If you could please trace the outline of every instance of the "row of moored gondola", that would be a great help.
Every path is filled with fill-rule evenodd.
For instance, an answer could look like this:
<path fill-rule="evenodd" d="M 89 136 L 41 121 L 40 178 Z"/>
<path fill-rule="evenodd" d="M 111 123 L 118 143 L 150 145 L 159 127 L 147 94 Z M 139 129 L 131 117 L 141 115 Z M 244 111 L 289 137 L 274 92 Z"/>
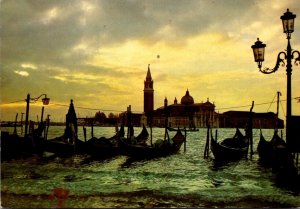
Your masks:
<path fill-rule="evenodd" d="M 48 152 L 53 153 L 58 156 L 68 156 L 76 154 L 87 154 L 94 158 L 103 158 L 112 157 L 118 155 L 126 155 L 133 158 L 152 158 L 170 155 L 178 152 L 181 146 L 186 141 L 186 134 L 182 134 L 182 132 L 179 128 L 173 138 L 158 139 L 152 145 L 152 135 L 151 138 L 151 143 L 149 143 L 149 134 L 144 125 L 141 132 L 137 137 L 133 136 L 133 126 L 128 126 L 128 133 L 132 133 L 126 137 L 125 136 L 124 124 L 122 125 L 115 135 L 109 138 L 101 137 L 99 138 L 93 137 L 89 140 L 85 141 L 78 139 L 77 134 L 77 119 L 72 99 L 66 118 L 66 127 L 63 135 L 62 136 L 47 140 L 41 136 L 44 130 L 43 123 L 40 123 L 39 128 L 26 136 L 22 137 L 15 134 L 10 135 L 6 132 L 1 132 L 1 142 L 2 160 L 7 159 L 34 154 L 43 155 L 44 152 Z"/>

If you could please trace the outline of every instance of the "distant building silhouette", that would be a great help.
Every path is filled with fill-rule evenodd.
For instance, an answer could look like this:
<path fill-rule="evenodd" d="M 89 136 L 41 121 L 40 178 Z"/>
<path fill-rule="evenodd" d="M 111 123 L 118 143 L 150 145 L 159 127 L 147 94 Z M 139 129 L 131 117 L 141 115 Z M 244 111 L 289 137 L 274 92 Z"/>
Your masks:
<path fill-rule="evenodd" d="M 241 128 L 245 128 L 247 124 L 249 121 L 249 112 L 247 111 L 228 111 L 221 114 L 219 116 L 219 127 L 222 128 L 234 128 L 238 127 Z M 257 113 L 253 112 L 253 128 L 257 128 L 272 129 L 276 128 L 276 127 L 280 129 L 284 128 L 284 121 L 281 119 L 277 118 L 276 114 L 272 112 L 261 113 Z"/>
<path fill-rule="evenodd" d="M 215 111 L 215 105 L 207 100 L 207 102 L 195 103 L 193 98 L 190 94 L 188 89 L 185 95 L 181 98 L 181 102 L 179 105 L 175 96 L 174 104 L 168 105 L 168 101 L 166 97 L 164 100 L 164 106 L 161 107 L 155 110 L 153 114 L 153 126 L 162 127 L 165 125 L 166 113 L 168 116 L 168 126 L 174 128 L 178 127 L 193 128 L 206 127 L 206 122 L 208 121 L 212 127 L 218 127 L 218 115 Z"/>
<path fill-rule="evenodd" d="M 176 96 L 173 104 L 168 104 L 168 100 L 165 96 L 162 106 L 154 110 L 154 94 L 153 81 L 150 70 L 150 65 L 149 63 L 146 78 L 144 81 L 144 110 L 143 114 L 137 113 L 131 113 L 131 123 L 135 126 L 140 126 L 144 125 L 156 127 L 165 127 L 167 118 L 167 127 L 177 128 L 177 127 L 190 129 L 197 128 L 202 128 L 207 127 L 207 121 L 211 127 L 219 128 L 245 128 L 249 120 L 249 111 L 230 111 L 222 113 L 215 113 L 215 104 L 210 102 L 208 97 L 206 102 L 195 103 L 194 99 L 190 94 L 189 90 L 187 89 L 185 94 L 181 99 L 179 104 Z M 284 128 L 284 121 L 276 117 L 276 113 L 267 112 L 269 113 L 253 113 L 253 128 Z M 126 122 L 126 112 L 124 112 L 119 115 L 119 123 L 123 123 Z"/>
<path fill-rule="evenodd" d="M 144 113 L 147 115 L 153 111 L 154 109 L 154 93 L 153 82 L 150 71 L 150 64 L 148 64 L 148 72 L 147 70 L 146 80 L 144 82 Z"/>
<path fill-rule="evenodd" d="M 151 76 L 150 67 L 149 63 L 146 78 L 144 82 L 144 113 L 141 117 L 140 124 L 150 125 L 151 121 L 153 127 L 154 126 L 161 127 L 165 125 L 165 119 L 166 117 L 165 106 L 168 110 L 168 127 L 184 127 L 189 128 L 202 127 L 206 127 L 206 122 L 209 121 L 212 127 L 218 127 L 218 115 L 215 111 L 215 104 L 210 103 L 208 99 L 206 103 L 194 103 L 194 100 L 187 90 L 185 95 L 181 98 L 181 102 L 179 105 L 175 96 L 174 104 L 168 105 L 168 101 L 165 96 L 164 102 L 164 106 L 154 110 L 154 94 L 153 81 Z"/>

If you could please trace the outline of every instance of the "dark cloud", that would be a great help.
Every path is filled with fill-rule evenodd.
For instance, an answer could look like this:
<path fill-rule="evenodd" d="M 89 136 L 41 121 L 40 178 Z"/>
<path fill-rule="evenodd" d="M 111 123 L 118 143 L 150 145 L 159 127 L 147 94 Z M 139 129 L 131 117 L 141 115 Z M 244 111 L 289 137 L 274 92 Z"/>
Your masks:
<path fill-rule="evenodd" d="M 5 1 L 1 8 L 2 30 L 1 35 L 3 43 L 1 47 L 2 49 L 4 62 L 10 62 L 14 60 L 17 62 L 22 62 L 27 61 L 37 63 L 58 63 L 64 58 L 64 54 L 78 41 L 82 35 L 80 31 L 76 27 L 76 19 L 71 17 L 76 17 L 78 13 L 70 5 L 64 8 L 59 8 L 63 10 L 74 10 L 68 14 L 70 15 L 61 17 L 60 14 L 52 22 L 45 24 L 43 18 L 46 18 L 46 11 L 52 9 L 53 7 L 44 8 L 43 1 L 41 3 L 41 8 L 37 9 L 35 1 Z"/>
<path fill-rule="evenodd" d="M 210 24 L 228 24 L 236 15 L 244 12 L 252 5 L 246 1 L 230 0 L 226 1 L 170 0 L 139 1 L 131 0 L 125 1 L 121 0 L 85 1 L 53 0 L 3 0 L 0 9 L 1 29 L 0 33 L 1 39 L 1 87 L 6 93 L 4 99 L 14 92 L 18 92 L 22 95 L 30 92 L 51 89 L 54 84 L 57 89 L 63 89 L 63 95 L 78 91 L 89 91 L 89 88 L 101 88 L 108 91 L 113 89 L 108 85 L 98 81 L 97 86 L 93 83 L 88 87 L 70 82 L 66 84 L 53 78 L 61 73 L 61 69 L 66 69 L 71 78 L 72 73 L 85 72 L 95 76 L 104 75 L 114 77 L 139 76 L 144 78 L 144 71 L 130 72 L 125 72 L 121 69 L 111 69 L 93 66 L 85 64 L 85 60 L 96 53 L 99 48 L 112 44 L 117 45 L 127 40 L 138 39 L 148 40 L 153 44 L 158 41 L 162 41 L 168 44 L 177 44 L 166 34 L 162 35 L 157 32 L 167 26 L 175 31 L 175 38 L 177 43 L 182 38 L 191 36 L 207 29 Z M 13 71 L 22 70 L 20 65 L 25 62 L 34 64 L 38 70 L 25 69 L 30 73 L 28 77 L 18 75 Z M 75 46 L 83 42 L 87 47 L 82 50 L 73 50 Z M 157 79 L 165 79 L 163 75 Z M 234 7 L 237 3 L 240 7 Z M 20 90 L 20 86 L 26 86 Z"/>
<path fill-rule="evenodd" d="M 1 9 L 1 20 L 2 28 L 1 32 L 2 44 L 1 48 L 4 62 L 21 62 L 28 61 L 36 63 L 48 63 L 65 64 L 77 62 L 78 63 L 94 52 L 96 48 L 113 43 L 120 43 L 126 40 L 143 38 L 155 41 L 164 41 L 168 42 L 168 37 L 161 36 L 157 35 L 157 31 L 168 25 L 176 31 L 176 36 L 180 38 L 193 35 L 207 29 L 210 24 L 215 24 L 219 25 L 230 24 L 231 19 L 241 15 L 251 7 L 251 1 L 238 1 L 234 0 L 222 1 L 185 1 L 181 0 L 131 1 L 116 0 L 108 1 L 72 1 L 64 0 L 54 1 L 35 0 L 29 1 L 10 0 L 2 2 Z M 72 54 L 72 48 L 83 40 L 88 46 L 90 53 L 84 52 Z M 47 22 L 47 15 L 52 9 L 55 10 L 57 16 Z M 91 4 L 90 11 L 85 11 L 83 7 L 83 3 Z M 240 7 L 234 7 L 237 3 Z M 84 20 L 84 25 L 80 22 Z"/>
<path fill-rule="evenodd" d="M 134 79 L 140 78 L 140 91 L 142 91 L 143 83 L 145 76 L 147 62 L 144 69 L 133 69 L 130 62 L 119 64 L 117 56 L 114 64 L 111 60 L 101 66 L 96 66 L 91 60 L 96 55 L 108 60 L 109 54 L 100 54 L 105 53 L 105 49 L 115 48 L 130 40 L 138 40 L 151 46 L 159 45 L 180 46 L 189 38 L 204 33 L 221 33 L 223 38 L 220 42 L 233 39 L 230 33 L 239 33 L 242 28 L 259 17 L 264 16 L 266 12 L 261 13 L 261 4 L 267 5 L 266 1 L 252 0 L 248 1 L 234 0 L 142 0 L 14 0 L 1 0 L 0 13 L 1 28 L 0 32 L 1 42 L 0 78 L 2 95 L 1 100 L 5 102 L 25 98 L 28 92 L 35 96 L 48 91 L 50 97 L 69 102 L 70 98 L 84 99 L 84 95 L 132 95 L 134 91 L 131 87 Z M 177 77 L 167 72 L 160 72 L 154 76 L 155 82 L 172 80 L 171 76 Z M 105 82 L 99 78 L 104 75 L 108 81 L 113 81 L 122 78 L 117 89 L 112 82 Z M 183 93 L 187 87 L 185 83 L 175 84 L 177 89 L 184 88 Z M 29 77 L 19 75 L 15 71 L 28 71 Z M 160 59 L 162 63 L 167 56 L 158 50 L 155 54 L 161 54 Z M 25 68 L 20 65 L 24 63 L 33 64 L 35 68 Z M 203 52 L 217 54 L 217 50 L 210 49 Z M 233 64 L 228 62 L 223 64 L 222 69 L 226 64 L 229 69 Z M 74 76 L 80 73 L 87 76 L 80 78 Z M 68 81 L 59 80 L 57 76 L 70 80 Z M 108 50 L 112 57 L 117 55 Z M 89 84 L 80 82 L 85 79 Z M 213 44 L 216 49 L 219 43 Z M 165 81 L 162 85 L 169 85 Z M 253 34 L 244 34 L 249 37 Z M 126 65 L 123 70 L 121 65 Z M 243 33 L 249 33 L 250 29 Z M 93 76 L 100 79 L 95 80 Z M 295 3 L 291 4 L 295 7 Z"/>

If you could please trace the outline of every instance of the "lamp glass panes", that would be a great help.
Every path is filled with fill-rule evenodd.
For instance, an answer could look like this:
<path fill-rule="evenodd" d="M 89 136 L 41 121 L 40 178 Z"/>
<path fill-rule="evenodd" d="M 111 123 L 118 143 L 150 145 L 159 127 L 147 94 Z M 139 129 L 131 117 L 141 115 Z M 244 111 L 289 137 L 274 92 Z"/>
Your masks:
<path fill-rule="evenodd" d="M 42 99 L 43 105 L 48 105 L 50 100 L 51 99 L 46 97 Z"/>
<path fill-rule="evenodd" d="M 260 62 L 264 61 L 264 55 L 266 44 L 263 44 L 259 39 L 258 37 L 257 40 L 254 45 L 252 45 L 253 52 L 254 56 L 255 62 Z"/>
<path fill-rule="evenodd" d="M 289 38 L 290 36 L 290 35 L 294 30 L 294 20 L 296 17 L 296 15 L 290 12 L 288 8 L 286 12 L 280 17 L 282 21 L 283 27 L 284 34 L 285 32 Z"/>

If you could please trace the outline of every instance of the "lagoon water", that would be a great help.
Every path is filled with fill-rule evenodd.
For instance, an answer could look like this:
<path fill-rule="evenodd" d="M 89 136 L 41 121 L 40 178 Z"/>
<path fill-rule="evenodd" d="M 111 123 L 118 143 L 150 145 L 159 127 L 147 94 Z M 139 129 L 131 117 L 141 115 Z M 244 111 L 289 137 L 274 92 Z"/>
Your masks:
<path fill-rule="evenodd" d="M 68 198 L 63 201 L 63 206 L 69 208 L 132 207 L 270 207 L 300 207 L 300 196 L 295 192 L 286 188 L 277 186 L 270 168 L 264 168 L 258 162 L 258 156 L 256 149 L 259 138 L 259 130 L 253 130 L 254 138 L 254 149 L 255 153 L 253 157 L 235 162 L 224 164 L 216 163 L 212 157 L 204 160 L 203 156 L 206 139 L 206 129 L 201 129 L 197 132 L 187 132 L 186 152 L 183 146 L 178 154 L 158 159 L 135 161 L 131 161 L 125 156 L 119 156 L 103 160 L 91 160 L 85 155 L 77 155 L 66 158 L 53 157 L 50 153 L 46 153 L 41 159 L 35 156 L 24 159 L 17 159 L 1 162 L 1 206 L 12 208 L 18 207 L 47 208 L 59 206 L 57 200 L 48 198 L 54 188 L 64 188 L 70 191 Z M 94 127 L 94 136 L 99 137 L 103 136 L 110 137 L 116 132 L 114 127 Z M 53 138 L 63 134 L 64 126 L 54 126 L 49 128 L 48 138 Z M 218 129 L 218 140 L 234 135 L 236 129 Z M 153 128 L 153 142 L 157 139 L 163 139 L 165 129 Z M 270 140 L 273 134 L 273 130 L 262 129 L 265 139 Z M 79 138 L 83 139 L 82 127 L 79 127 Z M 135 128 L 135 136 L 140 132 L 142 128 Z M 169 132 L 171 137 L 176 132 Z M 87 128 L 87 133 L 90 134 L 90 128 Z"/>

